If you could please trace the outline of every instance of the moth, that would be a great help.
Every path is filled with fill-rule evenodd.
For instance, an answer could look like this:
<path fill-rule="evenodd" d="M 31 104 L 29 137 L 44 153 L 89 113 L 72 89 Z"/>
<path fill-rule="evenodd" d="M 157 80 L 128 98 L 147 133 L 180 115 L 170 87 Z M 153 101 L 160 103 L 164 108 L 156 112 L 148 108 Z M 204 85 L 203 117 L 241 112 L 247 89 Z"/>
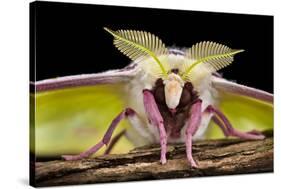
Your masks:
<path fill-rule="evenodd" d="M 107 28 L 103 28 L 114 37 L 114 44 L 117 49 L 133 61 L 123 69 L 106 71 L 102 73 L 75 75 L 43 80 L 35 82 L 36 92 L 35 97 L 36 103 L 35 126 L 35 146 L 33 150 L 39 155 L 60 155 L 66 160 L 77 160 L 89 157 L 108 145 L 105 153 L 109 153 L 118 140 L 124 136 L 135 146 L 159 143 L 161 148 L 160 161 L 164 165 L 167 161 L 166 157 L 167 145 L 175 143 L 185 143 L 187 161 L 193 168 L 198 166 L 192 155 L 192 141 L 209 137 L 209 130 L 215 124 L 221 129 L 224 135 L 253 140 L 264 139 L 264 135 L 255 129 L 264 129 L 273 126 L 273 95 L 264 91 L 235 83 L 227 80 L 219 76 L 218 71 L 232 63 L 236 54 L 243 52 L 215 42 L 205 41 L 197 43 L 191 47 L 185 49 L 167 48 L 163 42 L 155 35 L 145 31 L 125 30 L 114 31 Z M 123 147 L 129 142 L 123 141 Z M 245 131 L 240 131 L 232 126 L 239 128 Z M 62 155 L 68 153 L 75 155 Z"/>

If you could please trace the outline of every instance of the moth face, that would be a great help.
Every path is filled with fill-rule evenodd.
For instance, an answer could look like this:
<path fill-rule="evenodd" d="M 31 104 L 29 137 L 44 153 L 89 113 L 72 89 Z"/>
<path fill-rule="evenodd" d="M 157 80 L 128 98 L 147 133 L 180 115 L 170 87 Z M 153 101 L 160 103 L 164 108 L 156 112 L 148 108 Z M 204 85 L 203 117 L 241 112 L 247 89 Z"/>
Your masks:
<path fill-rule="evenodd" d="M 171 73 L 167 76 L 169 77 L 165 80 L 164 81 L 164 91 L 166 104 L 168 108 L 172 111 L 176 111 L 176 108 L 179 104 L 181 97 L 183 89 L 184 83 L 180 76 L 174 73 Z"/>

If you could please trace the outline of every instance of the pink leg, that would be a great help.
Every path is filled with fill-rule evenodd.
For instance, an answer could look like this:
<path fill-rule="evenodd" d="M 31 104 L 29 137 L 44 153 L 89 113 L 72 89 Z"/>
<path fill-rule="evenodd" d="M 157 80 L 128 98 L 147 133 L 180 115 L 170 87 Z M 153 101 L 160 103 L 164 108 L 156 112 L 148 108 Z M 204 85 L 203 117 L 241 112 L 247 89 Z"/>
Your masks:
<path fill-rule="evenodd" d="M 209 106 L 207 109 L 212 112 L 213 112 L 220 118 L 223 123 L 219 123 L 222 124 L 227 128 L 228 137 L 229 136 L 235 136 L 244 139 L 264 139 L 265 137 L 264 135 L 257 131 L 243 132 L 237 130 L 233 128 L 231 124 L 225 115 L 220 111 L 212 106 Z"/>
<path fill-rule="evenodd" d="M 225 136 L 228 137 L 229 136 L 229 132 L 228 131 L 225 127 L 225 126 L 221 121 L 220 119 L 219 121 L 219 119 L 215 114 L 212 118 L 212 119 L 222 130 Z"/>
<path fill-rule="evenodd" d="M 143 95 L 144 105 L 148 118 L 152 125 L 157 126 L 159 131 L 160 139 L 161 151 L 161 155 L 160 162 L 163 164 L 167 163 L 166 162 L 167 141 L 167 137 L 163 119 L 160 113 L 157 105 L 154 98 L 153 94 L 148 90 L 143 90 Z"/>
<path fill-rule="evenodd" d="M 113 133 L 113 132 L 118 124 L 121 120 L 128 116 L 134 115 L 135 113 L 133 109 L 127 108 L 126 110 L 121 112 L 112 122 L 105 134 L 102 140 L 98 143 L 86 151 L 78 155 L 63 155 L 62 158 L 66 160 L 79 160 L 90 156 L 95 153 L 101 148 L 105 145 L 107 145 L 109 142 Z"/>
<path fill-rule="evenodd" d="M 190 162 L 192 167 L 197 167 L 197 165 L 194 160 L 192 156 L 192 137 L 195 133 L 200 125 L 201 121 L 202 114 L 201 109 L 202 100 L 198 100 L 197 102 L 192 105 L 191 109 L 190 113 L 191 112 L 188 124 L 188 126 L 186 129 L 185 135 L 186 137 L 186 153 L 188 162 Z"/>
<path fill-rule="evenodd" d="M 109 154 L 112 150 L 113 148 L 123 135 L 125 134 L 126 130 L 123 130 L 115 136 L 111 141 L 108 147 L 107 146 L 105 153 L 104 151 L 104 155 Z"/>

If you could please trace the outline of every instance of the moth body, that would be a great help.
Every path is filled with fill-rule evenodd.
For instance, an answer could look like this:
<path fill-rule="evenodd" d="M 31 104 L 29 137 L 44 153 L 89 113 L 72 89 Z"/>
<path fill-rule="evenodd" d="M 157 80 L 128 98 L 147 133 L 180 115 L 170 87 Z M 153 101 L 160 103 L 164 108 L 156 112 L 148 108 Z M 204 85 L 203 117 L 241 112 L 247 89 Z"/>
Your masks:
<path fill-rule="evenodd" d="M 210 105 L 214 105 L 218 103 L 215 99 L 216 97 L 212 95 L 216 93 L 215 89 L 212 89 L 210 81 L 210 77 L 215 77 L 207 73 L 203 76 L 204 73 L 198 73 L 197 76 L 199 76 L 194 84 L 190 82 L 183 82 L 178 74 L 184 72 L 184 63 L 193 61 L 186 60 L 184 51 L 177 49 L 169 49 L 170 54 L 166 57 L 160 57 L 165 62 L 165 67 L 169 69 L 170 77 L 166 80 L 155 77 L 155 73 L 158 70 L 153 70 L 147 65 L 151 65 L 150 59 L 137 63 L 138 71 L 135 78 L 128 83 L 125 91 L 128 96 L 126 106 L 135 110 L 142 121 L 142 125 L 135 121 L 129 121 L 135 131 L 133 134 L 129 132 L 127 135 L 130 140 L 137 145 L 140 145 L 152 143 L 159 143 L 159 133 L 158 128 L 150 124 L 144 108 L 143 97 L 143 90 L 148 89 L 152 91 L 161 114 L 164 119 L 164 124 L 167 134 L 168 143 L 183 143 L 185 139 L 185 131 L 188 126 L 188 120 L 191 106 L 196 100 L 201 99 L 203 104 L 202 113 Z M 204 113 L 199 128 L 192 139 L 194 140 L 203 138 L 211 119 L 211 113 Z M 169 107 L 169 103 L 167 103 L 167 96 L 170 97 L 170 103 L 174 103 L 174 107 Z M 135 142 L 136 134 L 139 133 L 139 139 Z M 171 80 L 169 84 L 169 78 Z M 170 83 L 170 89 L 168 87 Z"/>
<path fill-rule="evenodd" d="M 232 136 L 247 139 L 261 139 L 265 137 L 259 132 L 255 131 L 242 132 L 234 128 L 228 116 L 238 125 L 251 126 L 256 125 L 264 128 L 273 124 L 273 118 L 267 114 L 273 115 L 272 109 L 273 95 L 264 91 L 237 84 L 215 76 L 217 71 L 233 63 L 234 55 L 243 51 L 232 49 L 224 45 L 208 41 L 200 42 L 187 49 L 168 49 L 160 39 L 149 32 L 126 30 L 113 31 L 105 28 L 114 38 L 114 44 L 122 53 L 134 61 L 123 69 L 110 71 L 102 73 L 65 77 L 40 81 L 36 83 L 36 90 L 41 91 L 56 90 L 37 95 L 37 106 L 46 107 L 46 101 L 51 100 L 50 114 L 38 108 L 36 120 L 46 126 L 36 132 L 36 137 L 41 139 L 36 148 L 39 149 L 60 151 L 57 144 L 64 144 L 66 139 L 70 139 L 72 145 L 76 147 L 81 140 L 73 135 L 74 127 L 97 124 L 97 128 L 106 124 L 110 113 L 114 113 L 111 123 L 102 138 L 93 146 L 87 150 L 77 155 L 66 155 L 62 157 L 67 160 L 76 160 L 88 157 L 98 151 L 105 145 L 109 144 L 109 152 L 116 140 L 110 138 L 122 119 L 128 120 L 130 127 L 115 135 L 118 139 L 123 133 L 137 146 L 160 143 L 160 161 L 163 165 L 167 162 L 166 157 L 168 143 L 185 143 L 187 160 L 192 167 L 198 166 L 192 156 L 192 140 L 204 138 L 206 131 L 212 120 L 223 132 L 224 136 Z M 57 103 L 61 103 L 64 108 L 63 116 L 57 118 Z M 68 90 L 68 88 L 81 87 L 85 101 L 79 97 L 74 89 Z M 244 115 L 240 109 L 246 112 L 255 112 L 260 116 Z M 54 142 L 52 136 L 60 130 L 60 138 Z M 89 107 L 89 99 L 93 99 L 95 108 Z M 102 105 L 107 102 L 107 106 Z"/>

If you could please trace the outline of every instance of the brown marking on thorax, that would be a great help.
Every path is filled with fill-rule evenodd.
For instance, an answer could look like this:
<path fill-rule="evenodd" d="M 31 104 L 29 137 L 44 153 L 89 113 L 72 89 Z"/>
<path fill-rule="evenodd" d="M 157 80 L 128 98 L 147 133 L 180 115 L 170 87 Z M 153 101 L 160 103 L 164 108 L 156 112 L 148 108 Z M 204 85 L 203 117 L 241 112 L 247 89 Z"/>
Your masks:
<path fill-rule="evenodd" d="M 154 88 L 153 89 L 153 94 L 160 112 L 162 116 L 164 121 L 164 125 L 167 133 L 171 138 L 179 138 L 181 130 L 184 126 L 186 122 L 190 115 L 189 114 L 191 106 L 198 98 L 198 94 L 194 91 L 192 83 L 188 82 L 185 83 L 180 100 L 179 104 L 176 109 L 176 113 L 172 113 L 167 106 L 165 101 L 164 86 L 163 81 L 162 79 L 158 79 L 155 84 Z"/>

